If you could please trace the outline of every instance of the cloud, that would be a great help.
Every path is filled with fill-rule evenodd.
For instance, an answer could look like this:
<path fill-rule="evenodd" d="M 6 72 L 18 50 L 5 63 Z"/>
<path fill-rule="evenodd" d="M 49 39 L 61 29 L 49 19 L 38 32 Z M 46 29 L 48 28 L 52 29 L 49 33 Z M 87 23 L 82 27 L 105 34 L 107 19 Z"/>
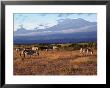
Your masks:
<path fill-rule="evenodd" d="M 88 32 L 97 31 L 92 29 L 92 30 L 90 29 L 97 26 L 95 25 L 91 25 L 93 26 L 88 26 L 80 28 L 74 29 L 68 29 L 55 31 L 48 30 L 50 31 L 45 31 L 45 30 L 40 32 L 36 31 L 38 32 L 33 32 L 25 34 L 17 34 L 14 36 L 32 36 L 36 35 L 37 36 L 38 35 L 43 36 L 41 35 L 45 35 L 49 34 L 47 35 L 52 34 L 60 34 L 58 33 L 65 34 L 73 33 L 84 32 Z"/>
<path fill-rule="evenodd" d="M 73 14 L 69 13 L 60 13 L 59 12 L 58 17 L 67 17 Z"/>
<path fill-rule="evenodd" d="M 43 24 L 39 24 L 38 26 L 45 26 Z"/>
<path fill-rule="evenodd" d="M 73 15 L 85 15 L 83 14 L 90 16 L 88 15 L 92 15 L 96 13 L 60 13 L 59 12 L 58 17 L 67 17 Z"/>
<path fill-rule="evenodd" d="M 36 14 L 30 13 L 32 14 L 24 13 L 15 13 L 14 16 L 14 30 L 18 30 L 16 29 L 20 26 L 17 25 L 23 24 L 26 29 L 32 29 L 36 27 L 38 28 L 41 27 L 39 28 L 43 27 L 46 28 L 54 26 L 60 22 L 61 22 L 65 19 L 73 19 L 77 18 L 75 19 L 79 18 L 79 17 L 84 19 L 88 21 L 95 22 L 94 20 L 96 20 L 96 19 L 96 14 L 94 13 L 34 13 Z M 95 14 L 94 16 L 93 14 L 94 14 Z"/>

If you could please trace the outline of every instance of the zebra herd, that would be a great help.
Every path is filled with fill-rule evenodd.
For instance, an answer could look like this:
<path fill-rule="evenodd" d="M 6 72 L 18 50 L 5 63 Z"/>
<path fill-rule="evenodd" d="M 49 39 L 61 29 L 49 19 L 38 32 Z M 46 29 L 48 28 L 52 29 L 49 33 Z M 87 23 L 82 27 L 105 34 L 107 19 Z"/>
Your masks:
<path fill-rule="evenodd" d="M 23 57 L 21 56 L 26 57 L 28 54 L 30 57 L 35 55 L 39 56 L 40 53 L 39 52 L 40 50 L 51 51 L 49 50 L 54 50 L 58 49 L 58 48 L 54 46 L 52 47 L 39 47 L 25 48 L 16 48 L 15 50 L 18 52 L 20 52 L 20 57 Z"/>
<path fill-rule="evenodd" d="M 20 57 L 24 56 L 23 57 L 25 58 L 28 54 L 30 57 L 35 55 L 39 56 L 40 55 L 39 50 L 46 50 L 44 51 L 54 50 L 58 48 L 54 46 L 55 47 L 40 47 L 39 49 L 39 47 L 25 48 L 16 48 L 16 51 L 19 52 L 20 52 Z M 93 55 L 93 50 L 90 48 L 80 48 L 79 53 L 79 54 L 86 55 Z"/>

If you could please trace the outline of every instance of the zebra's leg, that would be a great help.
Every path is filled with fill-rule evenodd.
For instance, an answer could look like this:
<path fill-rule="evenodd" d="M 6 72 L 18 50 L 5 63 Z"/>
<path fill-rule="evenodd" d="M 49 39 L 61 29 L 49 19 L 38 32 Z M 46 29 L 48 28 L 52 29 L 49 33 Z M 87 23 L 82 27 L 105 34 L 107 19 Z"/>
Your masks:
<path fill-rule="evenodd" d="M 21 56 L 21 51 L 20 53 L 20 58 Z"/>
<path fill-rule="evenodd" d="M 83 55 L 83 52 L 80 52 L 80 56 L 82 59 Z"/>
<path fill-rule="evenodd" d="M 87 48 L 87 56 L 89 56 L 89 50 Z"/>
<path fill-rule="evenodd" d="M 91 55 L 93 55 L 93 51 L 91 51 Z"/>
<path fill-rule="evenodd" d="M 39 57 L 39 52 L 37 50 L 35 55 L 38 55 Z"/>
<path fill-rule="evenodd" d="M 83 52 L 79 51 L 80 57 L 82 57 L 82 53 Z"/>
<path fill-rule="evenodd" d="M 23 53 L 24 57 L 25 59 L 25 53 Z"/>
<path fill-rule="evenodd" d="M 39 52 L 37 52 L 38 57 L 39 56 Z"/>
<path fill-rule="evenodd" d="M 80 54 L 82 59 L 83 54 L 81 53 Z"/>
<path fill-rule="evenodd" d="M 79 51 L 80 55 L 81 58 L 82 56 L 82 47 Z"/>
<path fill-rule="evenodd" d="M 85 56 L 85 50 L 82 51 L 83 56 Z"/>

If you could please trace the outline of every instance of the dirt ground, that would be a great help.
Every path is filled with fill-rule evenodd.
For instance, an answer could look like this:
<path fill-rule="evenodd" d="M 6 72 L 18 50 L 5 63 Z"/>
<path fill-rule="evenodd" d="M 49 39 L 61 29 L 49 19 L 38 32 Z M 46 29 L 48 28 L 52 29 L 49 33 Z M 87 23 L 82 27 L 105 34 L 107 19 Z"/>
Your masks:
<path fill-rule="evenodd" d="M 67 50 L 60 51 L 56 50 L 46 51 L 40 51 L 39 50 L 40 54 L 39 56 L 32 56 L 31 58 L 28 56 L 24 57 L 26 58 L 20 56 L 18 52 L 14 50 L 14 58 L 13 62 L 14 64 L 13 68 L 14 70 L 13 74 L 16 75 L 97 75 L 97 54 L 95 50 L 93 55 L 80 55 L 78 50 L 74 51 L 65 51 Z"/>

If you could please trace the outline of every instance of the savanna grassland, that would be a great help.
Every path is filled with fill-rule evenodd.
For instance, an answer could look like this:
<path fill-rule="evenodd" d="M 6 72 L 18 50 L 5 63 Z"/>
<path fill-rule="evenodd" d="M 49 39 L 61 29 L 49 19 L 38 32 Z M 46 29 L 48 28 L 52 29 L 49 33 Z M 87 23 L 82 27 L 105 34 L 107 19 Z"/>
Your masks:
<path fill-rule="evenodd" d="M 30 57 L 28 56 L 25 57 L 25 58 L 19 55 L 21 53 L 15 50 L 16 47 L 30 47 L 33 45 L 14 45 L 14 57 L 13 64 L 14 62 L 13 70 L 14 75 L 97 75 L 97 53 L 96 44 L 94 43 L 89 43 L 91 44 L 86 43 L 86 44 L 81 43 L 77 45 L 75 44 L 61 44 L 57 45 L 59 48 L 55 50 L 51 50 L 47 51 L 43 50 L 39 50 L 39 57 L 38 55 L 34 55 Z M 91 47 L 92 47 L 94 52 L 93 55 L 83 55 L 79 53 L 79 50 L 81 46 L 86 47 L 90 46 Z"/>

